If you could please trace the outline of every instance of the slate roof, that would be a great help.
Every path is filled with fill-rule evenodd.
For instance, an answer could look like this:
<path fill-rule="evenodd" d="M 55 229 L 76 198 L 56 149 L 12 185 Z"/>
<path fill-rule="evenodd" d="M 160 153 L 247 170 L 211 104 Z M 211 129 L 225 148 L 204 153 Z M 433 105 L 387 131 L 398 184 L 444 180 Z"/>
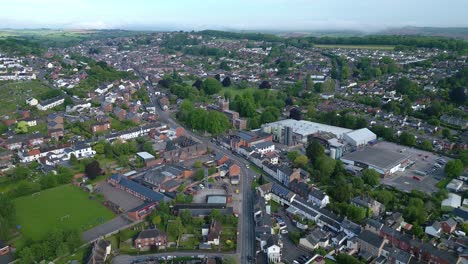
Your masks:
<path fill-rule="evenodd" d="M 383 238 L 367 230 L 366 230 L 359 234 L 358 239 L 367 243 L 377 248 L 379 248 L 382 244 L 384 240 Z"/>
<path fill-rule="evenodd" d="M 157 229 L 147 229 L 149 230 L 145 230 L 141 231 L 137 238 L 138 239 L 143 239 L 152 238 L 160 236 L 165 236 L 167 235 L 163 232 Z"/>
<path fill-rule="evenodd" d="M 111 176 L 111 180 L 112 179 L 119 183 L 120 185 L 133 191 L 140 194 L 148 199 L 155 201 L 160 201 L 164 200 L 164 196 L 160 193 L 154 191 L 142 185 L 131 180 L 126 179 L 123 175 L 115 174 Z"/>

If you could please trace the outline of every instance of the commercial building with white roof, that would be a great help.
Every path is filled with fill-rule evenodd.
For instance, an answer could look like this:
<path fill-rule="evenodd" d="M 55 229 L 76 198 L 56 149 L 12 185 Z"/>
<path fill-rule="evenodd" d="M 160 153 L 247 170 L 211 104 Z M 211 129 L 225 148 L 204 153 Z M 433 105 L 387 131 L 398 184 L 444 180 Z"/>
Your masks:
<path fill-rule="evenodd" d="M 338 137 L 336 138 L 342 139 L 344 134 L 352 131 L 351 129 L 343 128 L 314 122 L 303 120 L 286 119 L 279 121 L 262 125 L 262 132 L 273 134 L 275 140 L 281 142 L 284 135 L 284 128 L 288 127 L 292 128 L 295 137 L 298 142 L 307 143 L 308 137 L 309 136 L 318 132 L 328 132 L 332 133 Z"/>
<path fill-rule="evenodd" d="M 354 147 L 357 147 L 366 145 L 370 142 L 376 140 L 377 136 L 373 132 L 366 128 L 362 128 L 354 131 L 349 132 L 345 134 L 344 135 L 344 140 Z"/>

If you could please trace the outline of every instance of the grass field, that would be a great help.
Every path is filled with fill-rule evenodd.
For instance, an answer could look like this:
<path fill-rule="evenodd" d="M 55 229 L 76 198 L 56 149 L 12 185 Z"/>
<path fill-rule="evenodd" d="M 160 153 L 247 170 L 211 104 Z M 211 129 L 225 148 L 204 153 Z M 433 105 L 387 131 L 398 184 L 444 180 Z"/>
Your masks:
<path fill-rule="evenodd" d="M 383 50 L 393 50 L 394 48 L 394 46 L 388 45 L 345 45 L 327 44 L 316 44 L 318 45 L 314 45 L 314 47 L 323 48 L 335 48 L 354 49 L 364 49 Z"/>
<path fill-rule="evenodd" d="M 104 222 L 113 218 L 113 213 L 98 202 L 100 201 L 90 199 L 88 194 L 75 186 L 69 185 L 64 185 L 35 194 L 15 199 L 17 218 L 18 224 L 21 225 L 21 232 L 27 238 L 38 240 L 42 239 L 54 228 L 74 228 L 82 231 L 87 230 Z"/>
<path fill-rule="evenodd" d="M 12 113 L 16 110 L 17 105 L 22 106 L 26 105 L 25 100 L 30 97 L 35 97 L 37 100 L 40 95 L 45 93 L 53 89 L 37 81 L 29 81 L 27 82 L 12 82 L 0 83 L 0 105 L 3 107 L 0 107 L 0 115 L 4 115 Z"/>

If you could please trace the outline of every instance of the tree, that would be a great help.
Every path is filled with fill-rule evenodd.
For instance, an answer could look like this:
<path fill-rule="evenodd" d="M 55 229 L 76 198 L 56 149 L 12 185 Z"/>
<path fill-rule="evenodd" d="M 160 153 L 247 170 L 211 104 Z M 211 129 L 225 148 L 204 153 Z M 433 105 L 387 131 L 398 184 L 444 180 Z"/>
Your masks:
<path fill-rule="evenodd" d="M 230 71 L 231 69 L 226 61 L 222 61 L 220 64 L 219 68 L 226 71 Z"/>
<path fill-rule="evenodd" d="M 331 176 L 335 168 L 336 162 L 336 160 L 324 155 L 322 155 L 315 159 L 314 167 L 320 171 L 323 177 L 327 178 Z"/>
<path fill-rule="evenodd" d="M 20 134 L 24 134 L 28 133 L 28 126 L 27 122 L 23 121 L 19 121 L 21 122 L 18 122 L 15 129 L 15 133 Z"/>
<path fill-rule="evenodd" d="M 421 143 L 421 146 L 420 146 L 423 150 L 432 151 L 432 144 L 431 142 L 427 140 L 423 140 Z"/>
<path fill-rule="evenodd" d="M 265 80 L 261 82 L 259 86 L 260 89 L 271 89 L 272 85 L 271 87 L 271 83 Z"/>
<path fill-rule="evenodd" d="M 294 165 L 294 167 L 305 168 L 307 165 L 309 161 L 309 160 L 306 155 L 301 155 L 295 158 L 293 163 Z"/>
<path fill-rule="evenodd" d="M 213 78 L 208 78 L 204 80 L 202 85 L 202 89 L 207 95 L 211 95 L 219 92 L 222 88 L 220 83 L 217 79 Z"/>
<path fill-rule="evenodd" d="M 224 78 L 222 82 L 223 87 L 227 87 L 231 86 L 232 82 L 231 84 L 231 78 L 228 76 Z"/>
<path fill-rule="evenodd" d="M 442 131 L 442 134 L 444 138 L 450 138 L 451 134 L 450 130 L 446 128 L 445 127 Z"/>
<path fill-rule="evenodd" d="M 75 165 L 79 163 L 79 162 L 77 158 L 74 154 L 72 154 L 70 155 L 70 159 L 69 161 L 71 165 Z"/>
<path fill-rule="evenodd" d="M 336 85 L 335 81 L 333 79 L 329 79 L 322 83 L 322 91 L 327 93 L 331 93 L 335 91 Z"/>
<path fill-rule="evenodd" d="M 459 157 L 457 157 L 461 160 L 464 166 L 468 166 L 468 150 L 462 150 L 461 152 L 460 150 Z"/>
<path fill-rule="evenodd" d="M 288 152 L 287 155 L 288 160 L 292 162 L 293 161 L 300 155 L 298 151 L 294 150 L 295 151 Z"/>
<path fill-rule="evenodd" d="M 192 87 L 194 87 L 198 89 L 199 90 L 201 89 L 203 82 L 199 79 L 198 79 L 193 83 Z"/>
<path fill-rule="evenodd" d="M 463 163 L 461 160 L 457 159 L 453 160 L 448 161 L 444 169 L 445 174 L 450 178 L 454 178 L 457 177 L 462 174 L 464 168 Z"/>
<path fill-rule="evenodd" d="M 198 169 L 195 174 L 194 180 L 195 179 L 196 181 L 200 181 L 204 179 L 205 175 L 205 173 L 203 169 Z"/>
<path fill-rule="evenodd" d="M 2 134 L 8 131 L 8 125 L 7 127 L 4 123 L 0 122 L 0 134 Z"/>
<path fill-rule="evenodd" d="M 309 159 L 314 163 L 315 163 L 316 158 L 317 158 L 325 154 L 325 150 L 318 140 L 312 140 L 308 145 L 306 149 L 306 154 Z"/>
<path fill-rule="evenodd" d="M 427 215 L 426 210 L 424 206 L 424 201 L 420 198 L 410 198 L 407 206 L 404 211 L 404 217 L 407 222 L 420 225 L 426 221 Z"/>
<path fill-rule="evenodd" d="M 101 170 L 99 162 L 97 160 L 93 160 L 93 161 L 85 166 L 85 172 L 88 178 L 92 180 L 96 178 L 97 176 L 101 174 L 102 170 Z"/>
<path fill-rule="evenodd" d="M 410 146 L 414 146 L 416 143 L 416 139 L 414 135 L 408 132 L 402 132 L 399 138 L 400 143 L 404 145 Z"/>
<path fill-rule="evenodd" d="M 365 183 L 373 187 L 379 185 L 380 181 L 380 176 L 378 172 L 373 169 L 364 169 L 362 173 L 362 177 Z"/>
<path fill-rule="evenodd" d="M 452 88 L 450 91 L 449 95 L 451 100 L 457 104 L 464 104 L 467 100 L 468 96 L 465 92 L 465 87 L 458 87 L 456 88 Z"/>
<path fill-rule="evenodd" d="M 202 162 L 198 160 L 196 162 L 195 160 L 193 167 L 194 165 L 194 168 L 200 169 L 202 166 Z"/>

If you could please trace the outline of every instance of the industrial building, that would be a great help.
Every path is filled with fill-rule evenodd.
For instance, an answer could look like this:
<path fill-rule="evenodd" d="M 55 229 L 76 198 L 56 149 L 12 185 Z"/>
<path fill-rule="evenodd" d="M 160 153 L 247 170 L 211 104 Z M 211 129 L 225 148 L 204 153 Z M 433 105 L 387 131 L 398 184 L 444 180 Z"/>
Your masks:
<path fill-rule="evenodd" d="M 366 128 L 363 128 L 344 134 L 344 140 L 354 147 L 364 146 L 368 144 L 369 142 L 374 141 L 377 139 L 376 134 L 373 133 L 373 132 Z"/>
<path fill-rule="evenodd" d="M 405 154 L 396 152 L 390 151 L 386 149 L 373 147 L 365 147 L 365 148 L 352 152 L 341 157 L 342 162 L 349 166 L 353 166 L 365 169 L 366 168 L 373 169 L 382 175 L 389 175 L 394 173 L 398 171 L 403 171 L 409 162 L 409 156 Z"/>
<path fill-rule="evenodd" d="M 353 131 L 350 129 L 344 128 L 313 122 L 302 120 L 287 119 L 279 121 L 262 125 L 262 131 L 266 133 L 272 134 L 274 140 L 286 145 L 290 145 L 291 138 L 295 141 L 301 143 L 307 143 L 309 136 L 316 133 L 321 132 L 329 132 L 334 134 L 337 138 L 342 139 L 344 134 Z"/>

